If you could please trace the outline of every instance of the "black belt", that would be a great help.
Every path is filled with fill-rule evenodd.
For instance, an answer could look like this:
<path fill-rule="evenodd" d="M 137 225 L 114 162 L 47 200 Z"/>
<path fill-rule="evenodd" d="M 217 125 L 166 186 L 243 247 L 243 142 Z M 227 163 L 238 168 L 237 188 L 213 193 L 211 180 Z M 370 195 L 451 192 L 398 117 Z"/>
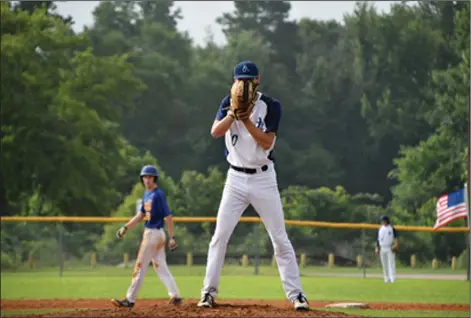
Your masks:
<path fill-rule="evenodd" d="M 253 174 L 257 173 L 257 169 L 251 168 L 246 168 L 238 167 L 231 165 L 230 164 L 230 168 L 231 168 L 239 172 L 242 172 L 248 174 Z M 269 166 L 265 165 L 261 167 L 262 172 L 263 171 L 267 171 Z"/>

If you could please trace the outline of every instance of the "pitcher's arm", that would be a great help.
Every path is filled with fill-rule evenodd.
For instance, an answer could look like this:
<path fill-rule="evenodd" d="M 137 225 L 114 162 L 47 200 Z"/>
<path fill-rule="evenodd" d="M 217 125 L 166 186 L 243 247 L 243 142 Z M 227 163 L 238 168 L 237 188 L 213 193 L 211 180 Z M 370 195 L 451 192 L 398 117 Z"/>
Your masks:
<path fill-rule="evenodd" d="M 221 120 L 215 120 L 213 123 L 211 130 L 211 134 L 213 138 L 218 138 L 224 136 L 227 131 L 228 130 L 229 130 L 231 126 L 234 121 L 234 117 L 232 116 L 230 112 L 229 112 L 226 117 L 225 117 Z"/>

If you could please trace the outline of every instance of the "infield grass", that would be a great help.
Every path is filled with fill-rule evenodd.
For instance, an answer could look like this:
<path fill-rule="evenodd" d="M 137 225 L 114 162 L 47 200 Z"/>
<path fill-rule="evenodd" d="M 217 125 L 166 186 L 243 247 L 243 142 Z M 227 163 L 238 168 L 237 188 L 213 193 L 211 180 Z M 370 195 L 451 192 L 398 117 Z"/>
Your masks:
<path fill-rule="evenodd" d="M 343 277 L 330 277 L 314 276 L 318 274 L 361 274 L 362 270 L 353 268 L 319 268 L 309 267 L 301 270 L 303 287 L 310 300 L 315 301 L 401 302 L 408 303 L 440 303 L 469 304 L 469 282 L 462 280 L 400 279 L 394 284 L 385 284 L 381 278 Z M 93 269 L 92 268 L 65 269 L 61 278 L 57 268 L 30 270 L 23 269 L 16 272 L 2 272 L 1 277 L 1 299 L 100 298 L 123 297 L 128 287 L 131 279 L 132 268 L 100 267 Z M 255 276 L 253 267 L 245 268 L 238 266 L 224 266 L 221 281 L 220 298 L 227 299 L 285 299 L 283 289 L 276 268 L 265 266 L 260 268 L 260 275 Z M 183 297 L 187 299 L 195 299 L 199 297 L 205 270 L 204 266 L 170 266 Z M 469 317 L 469 312 L 360 310 L 351 309 L 342 311 L 354 315 L 376 317 Z M 150 266 L 146 278 L 138 298 L 167 298 L 166 290 Z M 437 274 L 441 275 L 463 273 L 444 269 L 433 270 L 427 269 L 398 269 L 398 273 L 409 274 Z M 1 317 L 52 312 L 59 310 L 45 310 L 18 310 L 2 311 Z M 368 269 L 367 274 L 380 274 L 380 269 Z"/>
<path fill-rule="evenodd" d="M 469 281 L 407 279 L 400 279 L 394 284 L 385 284 L 381 278 L 341 277 L 311 277 L 303 276 L 302 281 L 303 287 L 310 300 L 318 301 L 410 302 L 469 304 Z M 2 299 L 40 299 L 63 298 L 102 298 L 123 297 L 130 283 L 132 268 L 120 268 L 110 267 L 106 268 L 68 270 L 64 271 L 63 277 L 59 277 L 57 270 L 20 272 L 14 273 L 1 273 L 1 291 Z M 282 286 L 276 271 L 273 276 L 263 273 L 274 269 L 268 267 L 260 269 L 261 275 L 253 275 L 253 268 L 245 268 L 228 266 L 223 269 L 220 288 L 220 298 L 231 299 L 285 299 Z M 204 276 L 204 267 L 171 266 L 170 268 L 175 277 L 183 297 L 189 299 L 199 298 Z M 146 278 L 138 298 L 167 298 L 167 291 L 150 266 Z"/>

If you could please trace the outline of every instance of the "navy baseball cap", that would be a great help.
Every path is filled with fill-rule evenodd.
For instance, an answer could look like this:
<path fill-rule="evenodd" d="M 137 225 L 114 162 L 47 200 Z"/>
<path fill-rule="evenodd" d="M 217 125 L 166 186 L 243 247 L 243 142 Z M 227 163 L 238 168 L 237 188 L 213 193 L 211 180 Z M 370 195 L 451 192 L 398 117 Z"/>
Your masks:
<path fill-rule="evenodd" d="M 255 63 L 254 63 L 250 61 L 243 61 L 236 65 L 234 69 L 234 73 L 233 77 L 236 79 L 253 78 L 259 77 L 259 73 L 258 68 Z"/>

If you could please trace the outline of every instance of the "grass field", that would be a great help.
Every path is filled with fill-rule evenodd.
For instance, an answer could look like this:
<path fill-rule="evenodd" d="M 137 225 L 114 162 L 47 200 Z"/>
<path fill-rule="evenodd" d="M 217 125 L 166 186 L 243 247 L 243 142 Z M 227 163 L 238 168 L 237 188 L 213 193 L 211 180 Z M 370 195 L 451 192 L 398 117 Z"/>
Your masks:
<path fill-rule="evenodd" d="M 93 270 L 88 266 L 80 267 L 76 266 L 70 269 L 65 268 L 64 272 L 64 276 L 75 275 L 80 272 L 85 272 L 91 275 L 109 275 L 113 276 L 118 275 L 129 275 L 129 270 L 116 267 L 99 267 Z M 304 268 L 300 268 L 301 275 L 309 276 L 319 274 L 335 274 L 339 273 L 354 274 L 362 274 L 364 269 L 352 267 L 335 267 L 331 268 L 324 266 L 309 266 Z M 466 269 L 461 269 L 441 268 L 437 269 L 427 268 L 418 268 L 412 269 L 408 267 L 396 269 L 398 274 L 457 274 L 466 275 Z M 204 276 L 205 272 L 205 266 L 196 265 L 190 267 L 178 265 L 174 266 L 170 266 L 175 276 Z M 238 266 L 224 266 L 222 275 L 250 275 L 254 274 L 254 265 L 246 267 Z M 260 275 L 267 275 L 278 276 L 278 271 L 275 267 L 269 266 L 260 266 L 259 271 Z M 50 273 L 57 276 L 59 272 L 59 267 L 52 267 L 50 268 L 42 268 L 39 270 L 42 274 Z M 382 271 L 380 267 L 366 268 L 366 274 L 381 274 Z M 15 271 L 15 273 L 29 273 L 38 271 L 26 268 L 22 268 Z"/>
<path fill-rule="evenodd" d="M 454 304 L 469 304 L 469 282 L 457 280 L 442 280 L 402 279 L 393 284 L 385 284 L 381 278 L 303 276 L 302 281 L 304 289 L 311 301 L 347 301 Z M 114 268 L 106 268 L 65 270 L 63 277 L 59 277 L 57 268 L 39 271 L 21 271 L 14 273 L 1 273 L 1 294 L 2 300 L 14 299 L 89 298 L 102 298 L 123 297 L 130 283 L 132 269 Z M 284 293 L 276 269 L 268 267 L 262 267 L 258 276 L 253 275 L 253 268 L 244 268 L 236 266 L 228 266 L 223 269 L 219 299 L 285 299 Z M 171 270 L 175 277 L 183 297 L 187 299 L 194 299 L 199 297 L 205 270 L 203 266 L 188 267 L 184 266 L 171 266 Z M 469 312 L 438 312 L 347 310 L 346 313 L 382 317 L 469 317 Z M 150 267 L 147 276 L 139 295 L 139 299 L 152 298 L 167 298 L 166 289 Z M 362 273 L 357 269 L 331 269 L 322 268 L 322 273 Z M 302 269 L 304 275 L 313 275 L 319 272 L 319 268 Z M 2 312 L 2 316 L 25 313 L 20 311 Z M 435 270 L 434 273 L 444 274 L 457 273 L 445 270 Z M 414 269 L 413 273 L 431 273 Z M 373 269 L 368 269 L 368 273 L 372 273 Z M 398 274 L 406 271 L 398 270 Z"/>

